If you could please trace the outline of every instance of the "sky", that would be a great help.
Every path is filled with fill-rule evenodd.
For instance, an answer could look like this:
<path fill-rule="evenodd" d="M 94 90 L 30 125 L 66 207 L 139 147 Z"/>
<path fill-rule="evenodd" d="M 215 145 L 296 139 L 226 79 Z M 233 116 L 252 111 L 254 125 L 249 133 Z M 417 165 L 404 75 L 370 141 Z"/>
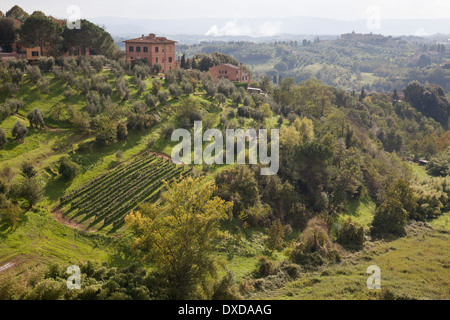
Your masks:
<path fill-rule="evenodd" d="M 367 19 L 374 15 L 378 15 L 382 19 L 429 19 L 450 18 L 450 0 L 444 0 L 294 0 L 159 0 L 109 0 L 105 1 L 83 0 L 1 0 L 0 9 L 4 13 L 16 4 L 20 6 L 29 13 L 38 10 L 60 18 L 68 18 L 74 11 L 67 12 L 70 6 L 78 6 L 81 18 L 112 17 L 152 19 L 215 18 L 231 18 L 235 19 L 248 18 L 259 18 L 272 17 L 276 18 L 291 17 L 311 17 L 328 18 L 342 20 L 350 20 Z"/>

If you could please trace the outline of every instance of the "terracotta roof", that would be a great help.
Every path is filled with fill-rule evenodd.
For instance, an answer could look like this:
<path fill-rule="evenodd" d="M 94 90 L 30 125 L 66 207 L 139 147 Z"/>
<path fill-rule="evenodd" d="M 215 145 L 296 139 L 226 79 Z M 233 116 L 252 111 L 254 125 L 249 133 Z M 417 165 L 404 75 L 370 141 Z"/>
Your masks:
<path fill-rule="evenodd" d="M 142 35 L 141 37 L 133 39 L 122 41 L 125 42 L 131 42 L 152 43 L 170 44 L 174 44 L 178 42 L 171 40 L 170 40 L 165 37 L 156 37 L 155 34 L 149 34 L 148 36 Z"/>

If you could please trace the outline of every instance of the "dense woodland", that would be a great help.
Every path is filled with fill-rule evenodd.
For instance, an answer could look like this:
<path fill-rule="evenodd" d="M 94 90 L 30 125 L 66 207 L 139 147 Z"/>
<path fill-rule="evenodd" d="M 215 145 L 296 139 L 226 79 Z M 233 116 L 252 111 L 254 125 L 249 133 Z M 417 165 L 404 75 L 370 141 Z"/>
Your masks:
<path fill-rule="evenodd" d="M 431 43 L 427 40 L 416 37 L 411 39 L 404 37 L 398 38 L 386 37 L 382 40 L 353 41 L 349 40 L 327 40 L 321 41 L 317 36 L 314 41 L 306 40 L 302 42 L 294 41 L 283 41 L 267 43 L 257 43 L 241 41 L 237 42 L 204 42 L 194 45 L 178 45 L 178 51 L 184 54 L 186 59 L 203 61 L 203 55 L 219 52 L 231 55 L 248 66 L 257 79 L 267 74 L 274 83 L 281 83 L 282 78 L 293 77 L 299 83 L 310 78 L 316 78 L 325 84 L 349 91 L 358 91 L 364 86 L 366 90 L 382 92 L 391 92 L 395 89 L 400 90 L 410 82 L 416 80 L 424 84 L 429 83 L 437 84 L 444 88 L 446 92 L 450 91 L 450 53 L 444 44 L 436 43 Z"/>
<path fill-rule="evenodd" d="M 450 189 L 450 150 L 448 81 L 429 77 L 438 71 L 448 78 L 448 70 L 411 68 L 399 51 L 414 50 L 418 45 L 395 40 L 362 48 L 331 43 L 232 44 L 186 47 L 182 68 L 160 75 L 143 60 L 133 65 L 108 51 L 93 57 L 46 57 L 33 64 L 23 60 L 4 62 L 0 65 L 0 261 L 17 261 L 18 266 L 0 274 L 0 299 L 247 299 L 265 297 L 305 297 L 303 288 L 337 287 L 328 282 L 331 274 L 344 283 L 343 291 L 317 291 L 332 298 L 406 299 L 411 298 L 448 298 L 448 254 L 449 233 Z M 197 165 L 176 167 L 169 159 L 174 144 L 170 136 L 177 127 L 193 131 L 193 122 L 202 120 L 204 129 L 280 129 L 280 171 L 274 176 L 261 176 L 258 165 Z M 433 279 L 422 292 L 413 278 L 397 283 L 406 265 L 387 273 L 387 288 L 379 292 L 368 292 L 365 286 L 364 270 L 396 245 L 400 249 L 388 259 L 399 259 L 403 253 L 414 259 L 417 250 L 428 249 L 421 253 Z M 271 74 L 254 78 L 251 86 L 261 88 L 265 94 L 249 93 L 244 86 L 225 80 L 214 83 L 206 70 L 211 64 L 247 62 L 252 71 L 250 59 L 270 60 L 276 57 L 288 65 L 277 68 L 282 77 L 274 82 Z M 351 74 L 374 73 L 384 81 L 361 87 L 359 82 L 334 83 L 343 79 L 332 75 L 338 65 L 349 68 Z M 68 263 L 82 266 L 82 290 L 66 290 Z M 316 74 L 302 75 L 297 66 L 318 63 L 330 65 Z M 381 74 L 375 62 L 385 58 L 377 50 L 398 58 Z M 23 27 L 34 17 L 23 15 Z M 373 60 L 356 58 L 362 51 Z M 251 48 L 268 50 L 258 56 Z M 427 73 L 426 81 L 412 72 Z M 429 161 L 425 167 L 418 166 L 419 159 Z M 402 79 L 393 82 L 394 75 L 402 73 Z M 203 52 L 190 57 L 190 49 Z M 345 90 L 357 83 L 359 90 Z M 62 31 L 57 36 L 69 42 Z M 432 59 L 447 54 L 444 50 Z M 415 269 L 414 278 L 422 273 Z M 355 288 L 355 280 L 363 284 Z"/>

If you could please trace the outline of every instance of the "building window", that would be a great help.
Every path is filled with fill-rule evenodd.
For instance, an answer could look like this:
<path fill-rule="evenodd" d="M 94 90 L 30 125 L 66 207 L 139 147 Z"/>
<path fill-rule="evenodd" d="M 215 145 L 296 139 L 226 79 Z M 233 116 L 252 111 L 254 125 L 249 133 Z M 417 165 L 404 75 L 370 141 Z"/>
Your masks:
<path fill-rule="evenodd" d="M 136 47 L 136 52 L 141 52 L 141 47 L 139 46 Z"/>
<path fill-rule="evenodd" d="M 129 52 L 133 52 L 134 51 L 134 47 L 132 46 L 129 47 Z"/>
<path fill-rule="evenodd" d="M 169 57 L 169 63 L 172 63 L 172 57 Z"/>
<path fill-rule="evenodd" d="M 37 51 L 32 51 L 32 56 L 34 57 L 38 57 L 39 56 L 39 52 Z"/>
<path fill-rule="evenodd" d="M 156 63 L 158 63 L 158 58 L 156 56 Z"/>
<path fill-rule="evenodd" d="M 155 47 L 155 52 L 159 52 L 159 47 Z"/>
<path fill-rule="evenodd" d="M 148 52 L 148 47 L 143 47 L 143 52 Z"/>

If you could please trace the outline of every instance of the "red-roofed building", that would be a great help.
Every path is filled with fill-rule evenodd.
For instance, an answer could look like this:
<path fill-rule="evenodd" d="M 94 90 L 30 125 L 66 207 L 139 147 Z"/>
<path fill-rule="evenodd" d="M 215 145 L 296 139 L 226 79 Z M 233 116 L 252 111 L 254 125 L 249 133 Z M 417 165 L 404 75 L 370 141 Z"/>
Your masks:
<path fill-rule="evenodd" d="M 224 64 L 216 66 L 209 68 L 210 75 L 213 81 L 216 82 L 221 78 L 227 79 L 231 81 L 244 82 L 250 83 L 250 73 L 244 73 L 243 69 L 243 65 L 241 62 L 240 66 L 236 66 L 231 64 Z"/>
<path fill-rule="evenodd" d="M 160 64 L 162 67 L 162 72 L 165 73 L 165 72 L 176 68 L 177 64 L 175 58 L 175 45 L 176 41 L 170 40 L 164 37 L 156 37 L 154 33 L 147 36 L 143 35 L 139 38 L 124 41 L 125 43 L 126 59 L 132 61 L 136 61 L 140 59 L 145 59 L 149 62 L 150 66 L 154 66 L 156 64 Z"/>

